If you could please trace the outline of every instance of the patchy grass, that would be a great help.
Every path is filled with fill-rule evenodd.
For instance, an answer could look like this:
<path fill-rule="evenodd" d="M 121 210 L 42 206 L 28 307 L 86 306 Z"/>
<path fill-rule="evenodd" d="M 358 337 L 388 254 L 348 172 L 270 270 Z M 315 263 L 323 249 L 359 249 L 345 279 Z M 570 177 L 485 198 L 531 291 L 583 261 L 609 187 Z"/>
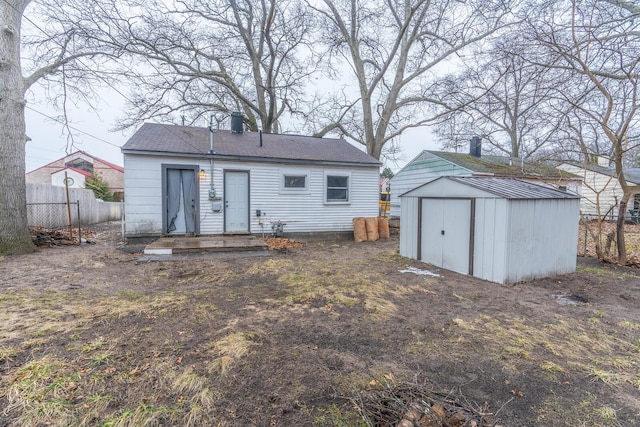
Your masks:
<path fill-rule="evenodd" d="M 19 353 L 19 349 L 18 349 L 14 347 L 0 347 L 0 363 L 7 362 L 14 357 Z"/>
<path fill-rule="evenodd" d="M 62 361 L 47 356 L 27 363 L 18 370 L 12 378 L 2 384 L 5 389 L 4 394 L 0 396 L 7 399 L 8 404 L 4 413 L 15 415 L 21 426 L 36 426 L 45 424 L 60 426 L 73 424 L 72 409 L 69 403 L 68 394 L 77 387 L 80 376 L 70 365 Z"/>
<path fill-rule="evenodd" d="M 238 361 L 248 354 L 256 339 L 260 334 L 260 332 L 237 332 L 228 335 L 225 337 L 210 344 L 210 352 L 214 357 L 209 366 L 209 373 L 218 373 L 221 375 L 226 375 Z"/>
<path fill-rule="evenodd" d="M 640 401 L 635 397 L 640 389 L 640 319 L 633 310 L 639 294 L 631 286 L 600 305 L 611 293 L 611 288 L 634 276 L 603 265 L 562 277 L 562 284 L 552 279 L 506 288 L 445 271 L 440 278 L 397 273 L 411 262 L 399 256 L 396 244 L 381 242 L 373 244 L 309 244 L 299 251 L 265 257 L 136 264 L 127 256 L 91 246 L 61 262 L 47 263 L 47 258 L 8 258 L 0 267 L 1 274 L 9 263 L 16 263 L 9 277 L 18 277 L 22 285 L 6 284 L 0 296 L 0 417 L 12 426 L 260 425 L 363 426 L 361 414 L 348 396 L 376 389 L 394 377 L 399 383 L 441 386 L 445 397 L 451 389 L 490 412 L 504 414 L 502 425 L 513 425 L 511 415 L 525 425 L 588 426 L 635 425 L 640 418 Z M 563 307 L 539 297 L 562 286 L 569 294 L 584 286 L 586 275 L 597 276 L 588 287 L 590 305 Z M 92 282 L 82 280 L 89 271 Z M 25 266 L 38 265 L 32 273 Z"/>
<path fill-rule="evenodd" d="M 397 311 L 397 307 L 392 297 L 401 297 L 410 293 L 410 289 L 400 286 L 392 287 L 380 272 L 369 268 L 369 264 L 355 265 L 347 260 L 341 263 L 333 263 L 329 265 L 321 260 L 307 260 L 294 263 L 290 260 L 271 259 L 266 261 L 254 264 L 249 270 L 248 274 L 256 274 L 266 272 L 277 276 L 279 282 L 287 286 L 287 293 L 280 299 L 288 304 L 304 304 L 316 300 L 320 300 L 327 304 L 349 307 L 361 304 L 373 319 L 382 319 L 390 317 Z M 383 258 L 390 257 L 387 253 Z"/>
<path fill-rule="evenodd" d="M 627 272 L 621 272 L 603 267 L 597 267 L 582 265 L 577 265 L 575 269 L 579 272 L 601 277 L 607 277 L 611 278 L 622 279 L 637 278 L 638 274 L 631 273 Z"/>
<path fill-rule="evenodd" d="M 313 427 L 367 427 L 367 425 L 358 414 L 354 413 L 352 408 L 346 408 L 341 407 L 336 404 L 334 404 L 326 408 L 320 408 L 316 410 L 317 413 L 313 422 Z"/>
<path fill-rule="evenodd" d="M 147 425 L 157 425 L 162 423 L 162 420 L 175 420 L 174 416 L 175 412 L 164 406 L 157 406 L 147 402 L 139 405 L 134 408 L 125 410 L 114 416 L 107 419 L 102 425 L 104 427 L 129 427 Z"/>
<path fill-rule="evenodd" d="M 577 403 L 569 402 L 555 393 L 539 407 L 537 420 L 540 425 L 550 425 L 549 421 L 554 420 L 552 425 L 560 425 L 586 427 L 617 427 L 622 425 L 618 422 L 616 410 L 608 406 L 598 405 L 597 396 L 585 391 L 583 399 Z"/>
<path fill-rule="evenodd" d="M 557 374 L 582 373 L 587 375 L 594 381 L 599 381 L 610 385 L 628 383 L 638 387 L 640 380 L 640 359 L 638 355 L 638 338 L 632 336 L 625 338 L 601 323 L 588 321 L 586 325 L 572 319 L 559 320 L 551 323 L 501 316 L 493 317 L 481 314 L 476 320 L 468 321 L 459 318 L 453 319 L 449 333 L 456 337 L 455 342 L 449 340 L 449 345 L 464 346 L 475 348 L 481 345 L 485 355 L 490 355 L 503 361 L 504 365 L 515 372 L 529 362 L 544 358 L 539 366 L 544 372 Z M 421 351 L 438 352 L 441 356 L 450 358 L 456 354 L 453 347 L 423 343 L 421 347 L 415 341 L 409 351 Z"/>

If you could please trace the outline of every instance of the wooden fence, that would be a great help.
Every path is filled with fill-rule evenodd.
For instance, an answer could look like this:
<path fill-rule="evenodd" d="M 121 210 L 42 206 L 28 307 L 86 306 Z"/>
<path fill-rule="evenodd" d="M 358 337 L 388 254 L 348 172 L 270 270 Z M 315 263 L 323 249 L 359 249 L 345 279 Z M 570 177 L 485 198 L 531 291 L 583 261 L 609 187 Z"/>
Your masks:
<path fill-rule="evenodd" d="M 67 196 L 65 187 L 55 186 L 47 184 L 38 184 L 28 183 L 26 187 L 26 193 L 28 208 L 28 225 L 49 228 L 63 227 L 68 224 Z M 69 188 L 69 200 L 72 204 L 77 202 L 79 206 L 71 206 L 71 217 L 73 225 L 77 225 L 79 210 L 80 216 L 80 223 L 84 225 L 100 223 L 110 221 L 116 221 L 121 219 L 122 208 L 120 202 L 104 202 L 96 199 L 92 190 L 85 189 Z"/>

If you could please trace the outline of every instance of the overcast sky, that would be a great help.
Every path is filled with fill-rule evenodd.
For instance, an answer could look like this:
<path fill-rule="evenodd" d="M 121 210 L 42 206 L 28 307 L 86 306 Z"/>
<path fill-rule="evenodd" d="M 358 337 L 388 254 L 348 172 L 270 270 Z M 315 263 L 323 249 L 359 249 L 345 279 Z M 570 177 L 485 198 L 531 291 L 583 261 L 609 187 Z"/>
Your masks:
<path fill-rule="evenodd" d="M 134 129 L 124 132 L 111 132 L 118 120 L 122 116 L 125 102 L 122 96 L 113 90 L 105 89 L 99 92 L 98 112 L 94 111 L 83 105 L 69 105 L 68 110 L 74 132 L 74 142 L 75 150 L 82 150 L 94 156 L 119 165 L 124 165 L 120 148 L 133 133 Z M 56 122 L 48 117 L 58 117 L 62 113 L 46 103 L 44 91 L 36 84 L 33 88 L 33 93 L 29 95 L 26 111 L 26 126 L 27 134 L 31 139 L 26 146 L 26 172 L 31 171 L 66 156 L 67 136 L 62 124 Z M 403 149 L 402 159 L 396 164 L 387 164 L 392 170 L 397 171 L 424 149 L 438 150 L 438 146 L 427 129 L 412 129 L 403 134 L 399 141 Z M 365 146 L 357 145 L 363 151 Z M 204 122 L 198 126 L 207 126 Z"/>
<path fill-rule="evenodd" d="M 99 158 L 123 166 L 123 159 L 120 148 L 135 131 L 135 128 L 124 132 L 112 132 L 124 112 L 126 89 L 121 91 L 108 87 L 99 89 L 93 102 L 97 105 L 99 111 L 93 111 L 86 105 L 75 105 L 71 102 L 67 102 L 67 111 L 74 136 L 73 147 L 70 152 L 81 150 Z M 31 171 L 67 155 L 68 139 L 67 131 L 62 124 L 51 119 L 62 116 L 62 112 L 57 110 L 46 102 L 46 92 L 40 84 L 36 82 L 27 95 L 26 118 L 26 133 L 31 140 L 26 143 L 26 172 Z M 384 164 L 396 172 L 424 149 L 438 150 L 438 145 L 427 128 L 407 130 L 397 141 L 403 150 L 398 162 Z M 23 22 L 23 34 L 32 31 L 38 33 L 43 31 L 41 27 L 42 23 L 38 24 L 26 18 Z M 364 151 L 364 145 L 353 144 Z M 197 126 L 207 126 L 204 121 Z M 354 96 L 358 96 L 357 92 L 354 88 Z M 329 84 L 338 84 L 334 80 Z M 287 129 L 286 122 L 282 128 Z M 351 79 L 345 77 L 345 82 Z"/>

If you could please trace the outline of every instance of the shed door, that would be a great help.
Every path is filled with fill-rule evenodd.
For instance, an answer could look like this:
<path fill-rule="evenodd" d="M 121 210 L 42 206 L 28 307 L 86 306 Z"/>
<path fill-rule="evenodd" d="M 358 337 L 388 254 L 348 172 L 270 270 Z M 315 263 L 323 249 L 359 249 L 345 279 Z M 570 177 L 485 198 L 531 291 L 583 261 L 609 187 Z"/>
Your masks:
<path fill-rule="evenodd" d="M 472 274 L 470 267 L 471 231 L 471 207 L 472 201 L 468 199 L 422 199 L 421 260 L 457 272 L 465 274 Z"/>
<path fill-rule="evenodd" d="M 230 233 L 249 233 L 249 171 L 225 171 L 224 176 L 224 193 L 225 207 L 224 211 L 225 225 L 225 232 Z"/>

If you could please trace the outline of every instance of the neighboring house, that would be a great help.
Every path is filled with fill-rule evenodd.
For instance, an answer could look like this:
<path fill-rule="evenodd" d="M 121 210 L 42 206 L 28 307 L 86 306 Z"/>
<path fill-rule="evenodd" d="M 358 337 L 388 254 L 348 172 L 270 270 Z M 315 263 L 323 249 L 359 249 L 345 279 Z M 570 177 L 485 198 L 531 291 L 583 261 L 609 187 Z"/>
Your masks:
<path fill-rule="evenodd" d="M 425 150 L 412 160 L 390 180 L 391 196 L 391 209 L 390 216 L 395 217 L 400 216 L 400 195 L 410 190 L 441 176 L 486 176 L 518 178 L 528 181 L 545 184 L 558 189 L 567 190 L 576 194 L 580 193 L 581 181 L 579 177 L 565 172 L 548 165 L 536 163 L 505 157 L 481 154 L 480 142 L 476 142 L 469 154 Z"/>
<path fill-rule="evenodd" d="M 66 171 L 68 185 L 72 188 L 85 188 L 85 182 L 87 178 L 95 174 L 101 177 L 109 185 L 110 189 L 114 194 L 116 200 L 122 200 L 124 193 L 124 167 L 106 161 L 82 151 L 78 151 L 27 173 L 25 176 L 27 183 L 47 184 L 57 186 L 65 186 L 65 173 Z"/>
<path fill-rule="evenodd" d="M 380 192 L 384 192 L 388 191 L 390 180 L 389 178 L 380 178 L 379 183 L 380 188 Z"/>
<path fill-rule="evenodd" d="M 342 139 L 333 139 L 283 134 L 243 133 L 242 126 L 232 122 L 233 131 L 146 123 L 121 147 L 124 155 L 125 171 L 125 232 L 128 237 L 139 237 L 181 234 L 206 235 L 254 233 L 272 233 L 272 223 L 283 222 L 285 233 L 352 232 L 352 218 L 378 216 L 379 190 L 378 181 L 380 162 Z"/>
<path fill-rule="evenodd" d="M 440 177 L 401 195 L 402 212 L 400 228 L 400 255 L 416 259 L 457 272 L 504 284 L 554 275 L 574 272 L 576 267 L 579 209 L 579 195 L 553 189 L 548 186 L 511 178 L 450 176 Z"/>
<path fill-rule="evenodd" d="M 598 216 L 610 219 L 616 218 L 618 214 L 618 206 L 623 194 L 614 168 L 610 166 L 609 159 L 602 156 L 597 156 L 597 163 L 590 164 L 578 163 L 563 163 L 557 168 L 581 177 L 583 181 L 581 195 L 581 213 L 589 217 L 594 217 Z M 640 185 L 640 169 L 636 168 L 624 169 L 626 181 L 631 185 Z M 640 211 L 640 194 L 636 194 L 629 200 L 628 209 L 636 212 Z M 598 213 L 598 204 L 600 208 Z"/>

